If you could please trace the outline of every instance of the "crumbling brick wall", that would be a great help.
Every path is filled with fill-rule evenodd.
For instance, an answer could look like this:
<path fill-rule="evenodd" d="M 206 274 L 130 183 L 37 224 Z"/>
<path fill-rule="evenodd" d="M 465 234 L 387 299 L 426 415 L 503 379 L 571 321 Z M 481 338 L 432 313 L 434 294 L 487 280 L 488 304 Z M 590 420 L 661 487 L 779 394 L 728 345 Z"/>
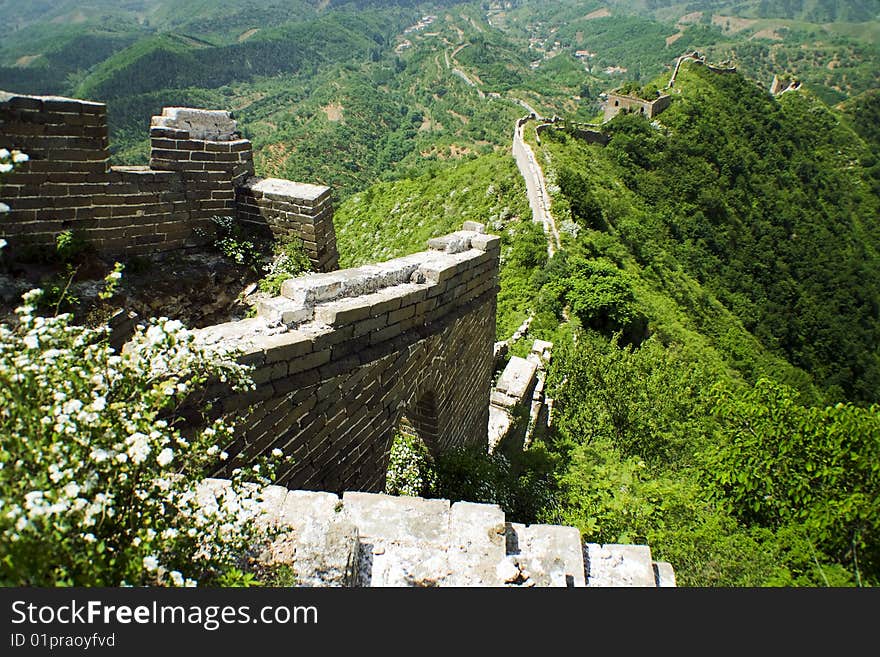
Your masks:
<path fill-rule="evenodd" d="M 430 241 L 431 250 L 378 264 L 286 281 L 281 295 L 260 306 L 259 317 L 202 329 L 199 339 L 242 350 L 244 362 L 254 364 L 255 391 L 232 396 L 221 388 L 215 391 L 217 407 L 237 420 L 237 439 L 228 449 L 228 469 L 247 465 L 276 448 L 295 459 L 291 468 L 279 474 L 279 483 L 292 488 L 335 491 L 352 490 L 381 491 L 384 487 L 392 437 L 404 416 L 434 455 L 455 446 L 487 445 L 488 408 L 494 365 L 493 355 L 500 238 L 483 234 L 481 225 L 469 225 L 470 229 Z"/>
<path fill-rule="evenodd" d="M 634 96 L 610 92 L 604 106 L 604 122 L 610 121 L 615 116 L 623 111 L 630 111 L 642 114 L 648 118 L 654 118 L 670 105 L 672 97 L 668 95 L 661 95 L 657 98 L 653 100 L 647 100 Z"/>
<path fill-rule="evenodd" d="M 12 209 L 0 217 L 0 236 L 7 240 L 10 248 L 51 246 L 61 231 L 77 231 L 100 252 L 112 255 L 132 255 L 174 250 L 200 245 L 211 232 L 213 215 L 233 216 L 251 226 L 261 223 L 277 235 L 301 237 L 316 271 L 330 271 L 338 267 L 329 188 L 254 178 L 252 144 L 236 132 L 236 123 L 227 111 L 167 108 L 151 121 L 151 150 L 149 167 L 110 166 L 106 104 L 75 99 L 23 95 L 0 92 L 0 148 L 20 149 L 31 159 L 0 180 L 0 200 Z M 266 186 L 274 191 L 268 195 L 259 190 Z"/>

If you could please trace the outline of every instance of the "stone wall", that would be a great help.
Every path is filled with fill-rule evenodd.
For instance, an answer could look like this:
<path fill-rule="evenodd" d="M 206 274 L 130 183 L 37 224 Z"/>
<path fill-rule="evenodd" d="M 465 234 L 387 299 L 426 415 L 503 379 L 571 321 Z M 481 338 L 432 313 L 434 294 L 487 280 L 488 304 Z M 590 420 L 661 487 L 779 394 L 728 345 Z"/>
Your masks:
<path fill-rule="evenodd" d="M 293 182 L 274 178 L 266 179 L 253 177 L 237 188 L 238 219 L 247 227 L 259 229 L 268 229 L 274 237 L 283 239 L 295 236 L 301 238 L 314 270 L 326 272 L 338 269 L 338 257 L 331 199 L 331 190 L 327 187 Z"/>
<path fill-rule="evenodd" d="M 785 92 L 797 90 L 801 87 L 801 83 L 799 80 L 785 76 L 781 77 L 777 75 L 774 75 L 770 88 L 770 93 L 775 96 L 780 95 Z"/>
<path fill-rule="evenodd" d="M 295 183 L 272 181 L 269 187 L 292 186 L 296 192 L 278 200 L 254 189 L 267 184 L 254 181 L 252 145 L 236 133 L 236 123 L 227 111 L 165 108 L 161 116 L 152 117 L 150 167 L 110 166 L 106 104 L 81 100 L 43 96 L 29 96 L 0 92 L 0 148 L 22 150 L 30 159 L 0 181 L 0 200 L 12 209 L 0 217 L 0 236 L 7 240 L 10 251 L 20 247 L 40 248 L 53 245 L 57 234 L 66 230 L 78 231 L 98 252 L 113 255 L 145 254 L 197 246 L 211 233 L 213 215 L 236 216 L 243 221 L 268 225 L 273 233 L 301 237 L 315 269 L 326 272 L 338 267 L 328 188 L 310 186 L 304 195 Z"/>
<path fill-rule="evenodd" d="M 592 124 L 568 121 L 555 115 L 551 120 L 540 124 L 535 127 L 535 131 L 538 144 L 541 144 L 541 135 L 548 130 L 560 131 L 564 131 L 578 139 L 587 143 L 598 144 L 604 146 L 610 141 L 610 136 L 602 131 L 598 125 Z"/>
<path fill-rule="evenodd" d="M 332 491 L 355 490 L 378 491 L 383 489 L 393 433 L 403 424 L 410 425 L 434 454 L 453 446 L 487 445 L 488 408 L 494 361 L 493 353 L 500 238 L 482 233 L 482 226 L 468 222 L 466 230 L 429 241 L 430 250 L 379 264 L 292 279 L 283 284 L 282 295 L 261 304 L 258 317 L 202 329 L 199 339 L 242 350 L 242 360 L 255 366 L 253 377 L 258 387 L 253 392 L 231 396 L 220 387 L 215 392 L 218 409 L 237 418 L 237 439 L 226 451 L 230 454 L 228 469 L 248 464 L 277 447 L 295 460 L 289 471 L 279 473 L 279 482 L 291 488 Z"/>
<path fill-rule="evenodd" d="M 700 54 L 698 51 L 692 51 L 684 54 L 677 58 L 673 72 L 667 85 L 668 89 L 673 87 L 682 63 L 686 61 L 698 65 L 703 65 L 711 72 L 718 74 L 729 74 L 736 73 L 737 69 L 736 66 L 729 62 L 725 62 L 717 65 L 707 63 L 705 55 Z"/>

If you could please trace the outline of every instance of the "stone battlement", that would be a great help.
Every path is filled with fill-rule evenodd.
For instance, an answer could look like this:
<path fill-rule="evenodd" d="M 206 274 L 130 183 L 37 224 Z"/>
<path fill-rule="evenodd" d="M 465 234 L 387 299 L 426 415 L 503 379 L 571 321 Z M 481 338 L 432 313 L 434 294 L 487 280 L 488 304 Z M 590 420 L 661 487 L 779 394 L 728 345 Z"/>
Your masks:
<path fill-rule="evenodd" d="M 608 93 L 608 97 L 604 105 L 604 116 L 603 121 L 607 122 L 622 111 L 628 111 L 640 113 L 650 119 L 655 117 L 668 107 L 671 103 L 672 97 L 665 94 L 659 95 L 656 99 L 648 100 L 639 97 L 612 91 Z"/>
<path fill-rule="evenodd" d="M 240 350 L 242 361 L 252 365 L 256 391 L 232 396 L 219 387 L 214 393 L 219 409 L 236 417 L 239 435 L 230 449 L 230 470 L 276 448 L 294 457 L 295 465 L 278 480 L 291 487 L 321 490 L 383 490 L 393 434 L 403 423 L 412 428 L 434 454 L 454 446 L 487 445 L 488 408 L 494 363 L 493 354 L 500 237 L 484 234 L 482 225 L 468 222 L 467 229 L 429 241 L 430 250 L 378 264 L 291 279 L 282 285 L 282 295 L 262 303 L 255 318 L 208 327 L 197 332 L 200 341 Z"/>
<path fill-rule="evenodd" d="M 277 180 L 262 181 L 254 177 L 252 144 L 237 133 L 237 123 L 227 111 L 171 107 L 152 119 L 150 130 L 150 167 L 111 167 L 106 104 L 51 96 L 32 96 L 0 92 L 0 148 L 17 149 L 29 155 L 29 160 L 4 178 L 0 190 L 0 200 L 12 209 L 0 217 L 0 236 L 7 240 L 12 250 L 19 246 L 53 246 L 58 233 L 68 230 L 78 231 L 98 252 L 113 255 L 131 255 L 174 250 L 202 245 L 213 230 L 212 216 L 233 216 L 243 223 L 278 237 L 300 237 L 315 270 L 331 271 L 339 267 L 329 188 Z"/>
<path fill-rule="evenodd" d="M 262 521 L 286 526 L 263 559 L 291 567 L 298 586 L 321 587 L 675 587 L 675 575 L 670 563 L 653 561 L 649 546 L 586 543 L 575 527 L 507 522 L 503 510 L 497 505 L 347 491 L 342 494 L 287 489 L 276 485 L 262 489 Z M 230 482 L 216 479 L 203 482 L 199 497 L 206 505 L 224 494 Z"/>

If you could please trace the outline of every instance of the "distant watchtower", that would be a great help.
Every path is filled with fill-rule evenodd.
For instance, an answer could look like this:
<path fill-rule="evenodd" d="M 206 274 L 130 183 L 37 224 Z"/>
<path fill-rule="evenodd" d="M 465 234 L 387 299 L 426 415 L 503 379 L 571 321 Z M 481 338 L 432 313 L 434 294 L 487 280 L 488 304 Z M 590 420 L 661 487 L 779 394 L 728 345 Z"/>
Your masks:
<path fill-rule="evenodd" d="M 664 94 L 659 95 L 656 99 L 648 100 L 633 95 L 620 93 L 616 91 L 609 92 L 607 100 L 604 105 L 604 122 L 608 122 L 615 116 L 623 111 L 631 111 L 639 113 L 650 119 L 655 117 L 668 107 L 671 102 L 671 96 Z"/>

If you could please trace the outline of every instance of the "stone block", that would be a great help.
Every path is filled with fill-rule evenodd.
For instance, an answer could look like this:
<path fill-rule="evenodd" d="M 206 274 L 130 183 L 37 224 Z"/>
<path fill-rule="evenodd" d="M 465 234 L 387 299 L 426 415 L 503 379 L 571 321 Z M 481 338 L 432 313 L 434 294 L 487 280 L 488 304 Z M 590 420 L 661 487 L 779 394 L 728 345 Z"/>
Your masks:
<path fill-rule="evenodd" d="M 307 307 L 283 297 L 274 297 L 260 300 L 257 305 L 257 316 L 265 320 L 270 326 L 283 324 L 287 326 L 292 326 L 312 320 L 314 311 L 311 307 Z"/>
<path fill-rule="evenodd" d="M 314 320 L 328 325 L 339 326 L 351 323 L 359 320 L 368 318 L 371 314 L 371 302 L 368 298 L 360 297 L 355 298 L 339 300 L 324 306 L 317 306 L 314 311 Z"/>
<path fill-rule="evenodd" d="M 551 525 L 525 525 L 517 523 L 507 523 L 507 554 L 512 557 L 520 572 L 519 581 L 509 582 L 528 586 L 577 587 L 585 587 L 584 554 L 579 531 L 575 528 Z"/>
<path fill-rule="evenodd" d="M 493 453 L 509 434 L 513 424 L 513 420 L 510 413 L 500 408 L 493 404 L 489 408 L 488 437 L 488 450 Z"/>
<path fill-rule="evenodd" d="M 451 575 L 449 584 L 453 586 L 502 586 L 503 582 L 498 575 L 498 564 L 504 559 L 506 547 L 504 513 L 498 505 L 457 502 L 451 506 L 448 558 Z"/>
<path fill-rule="evenodd" d="M 295 585 L 307 587 L 346 587 L 355 585 L 360 544 L 357 529 L 342 511 L 342 504 L 336 495 L 330 493 L 303 491 L 288 491 L 278 518 L 279 522 L 291 527 L 290 531 L 278 537 L 270 550 L 270 562 L 288 564 L 294 572 Z"/>
<path fill-rule="evenodd" d="M 388 541 L 405 540 L 445 550 L 447 544 L 450 519 L 450 504 L 449 500 L 427 499 L 412 497 L 397 497 L 379 494 L 358 492 L 344 492 L 343 502 L 348 515 L 358 527 L 362 539 L 379 539 Z"/>
<path fill-rule="evenodd" d="M 672 565 L 667 562 L 654 562 L 653 564 L 656 586 L 659 587 L 676 587 L 676 580 L 674 571 Z"/>
<path fill-rule="evenodd" d="M 330 189 L 324 186 L 315 185 L 274 178 L 265 179 L 254 177 L 246 181 L 245 188 L 253 192 L 258 193 L 260 198 L 264 197 L 269 199 L 294 203 L 298 201 L 306 201 L 310 203 L 329 195 Z"/>
<path fill-rule="evenodd" d="M 230 141 L 236 136 L 236 122 L 227 111 L 217 110 L 209 110 L 175 107 L 165 107 L 161 116 L 153 116 L 150 127 L 185 131 L 189 133 L 189 138 L 197 140 Z"/>
<path fill-rule="evenodd" d="M 460 231 L 443 236 L 427 240 L 429 249 L 453 254 L 465 252 L 471 248 L 471 240 L 474 234 L 470 231 Z"/>
<path fill-rule="evenodd" d="M 359 585 L 373 587 L 435 587 L 447 585 L 451 574 L 446 549 L 414 544 L 366 540 L 362 539 L 358 577 Z"/>
<path fill-rule="evenodd" d="M 465 221 L 463 225 L 463 230 L 475 232 L 481 234 L 485 234 L 486 228 L 484 224 L 478 222 L 472 221 Z"/>
<path fill-rule="evenodd" d="M 508 363 L 496 385 L 496 391 L 518 400 L 525 400 L 534 385 L 537 369 L 537 364 L 513 355 Z"/>
<path fill-rule="evenodd" d="M 418 268 L 418 272 L 425 282 L 430 284 L 437 283 L 443 283 L 454 277 L 458 273 L 456 260 L 441 258 L 430 258 Z"/>
<path fill-rule="evenodd" d="M 653 564 L 649 547 L 645 545 L 598 544 L 586 543 L 583 547 L 584 560 L 587 577 L 587 586 L 594 587 L 656 587 L 656 582 Z"/>
<path fill-rule="evenodd" d="M 471 246 L 475 249 L 486 252 L 500 250 L 501 240 L 500 236 L 488 235 L 475 235 L 471 240 Z"/>
<path fill-rule="evenodd" d="M 535 355 L 543 365 L 549 364 L 552 356 L 553 343 L 548 341 L 540 340 L 534 340 L 529 356 Z"/>

